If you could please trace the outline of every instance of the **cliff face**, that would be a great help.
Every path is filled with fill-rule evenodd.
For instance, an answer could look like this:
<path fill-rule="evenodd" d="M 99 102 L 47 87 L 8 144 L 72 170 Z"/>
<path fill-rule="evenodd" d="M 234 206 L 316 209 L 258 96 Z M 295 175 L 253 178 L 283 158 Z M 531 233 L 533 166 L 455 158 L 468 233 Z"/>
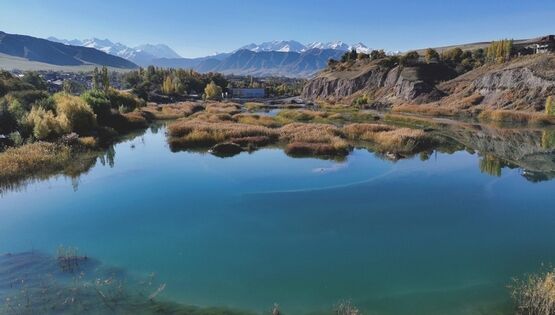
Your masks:
<path fill-rule="evenodd" d="M 546 99 L 549 95 L 555 95 L 555 55 L 535 55 L 519 58 L 504 64 L 483 66 L 459 76 L 452 69 L 440 64 L 420 64 L 410 67 L 386 67 L 371 62 L 365 65 L 358 62 L 345 70 L 326 70 L 307 83 L 302 94 L 303 98 L 314 100 L 321 99 L 330 101 L 349 102 L 358 95 L 367 94 L 373 97 L 373 101 L 387 104 L 391 106 L 406 103 L 420 104 L 425 103 L 433 103 L 440 106 L 459 106 L 457 101 L 473 95 L 479 97 L 480 101 L 471 105 L 476 106 L 528 110 L 542 110 Z"/>

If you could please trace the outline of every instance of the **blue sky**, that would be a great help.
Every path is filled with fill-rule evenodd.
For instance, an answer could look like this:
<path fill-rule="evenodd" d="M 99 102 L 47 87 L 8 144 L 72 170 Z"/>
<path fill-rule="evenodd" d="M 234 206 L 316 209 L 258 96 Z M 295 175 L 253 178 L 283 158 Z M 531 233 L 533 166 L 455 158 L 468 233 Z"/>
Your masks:
<path fill-rule="evenodd" d="M 84 1 L 76 0 L 0 0 L 0 30 L 10 33 L 25 34 L 40 37 L 53 36 L 66 39 L 95 37 L 106 38 L 132 46 L 147 43 L 165 43 L 185 57 L 193 57 L 234 50 L 240 46 L 253 42 L 294 39 L 302 42 L 343 40 L 348 43 L 362 42 L 372 48 L 382 48 L 388 50 L 404 50 L 504 38 L 523 38 L 555 33 L 555 0 L 397 0 L 393 1 L 355 0 L 282 0 L 278 1 L 248 0 L 221 0 L 197 1 L 159 0 L 155 1 L 137 0 Z"/>

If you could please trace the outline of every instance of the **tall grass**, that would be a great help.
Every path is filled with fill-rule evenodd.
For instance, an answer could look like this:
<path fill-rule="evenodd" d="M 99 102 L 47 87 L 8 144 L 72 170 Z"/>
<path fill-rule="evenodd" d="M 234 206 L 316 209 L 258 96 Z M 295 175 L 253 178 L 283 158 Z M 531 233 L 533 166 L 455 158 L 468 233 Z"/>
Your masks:
<path fill-rule="evenodd" d="M 272 129 L 263 126 L 259 126 L 229 122 L 208 122 L 195 119 L 190 120 L 181 120 L 169 125 L 167 130 L 170 136 L 169 143 L 174 147 L 192 147 L 209 146 L 226 141 L 235 141 L 240 142 L 246 139 L 256 139 L 256 137 L 263 137 L 268 141 L 273 140 L 277 140 L 278 136 L 278 132 Z"/>
<path fill-rule="evenodd" d="M 510 287 L 512 296 L 516 304 L 517 310 L 517 314 L 522 315 L 551 315 L 555 314 L 555 270 L 551 270 L 546 272 L 538 274 L 530 275 L 524 279 L 516 279 L 511 287 Z"/>
<path fill-rule="evenodd" d="M 555 117 L 544 113 L 530 112 L 517 111 L 511 110 L 485 110 L 479 114 L 478 118 L 485 121 L 494 122 L 516 123 L 527 124 L 555 124 Z"/>
<path fill-rule="evenodd" d="M 258 125 L 272 128 L 276 128 L 281 126 L 281 124 L 277 120 L 272 117 L 264 115 L 252 114 L 237 114 L 232 117 L 235 121 L 244 124 Z"/>
<path fill-rule="evenodd" d="M 0 154 L 0 182 L 5 182 L 20 179 L 26 177 L 30 174 L 42 172 L 47 172 L 50 170 L 62 170 L 72 158 L 70 147 L 64 145 L 45 142 L 36 142 L 15 148 L 11 148 Z"/>
<path fill-rule="evenodd" d="M 349 153 L 350 146 L 344 138 L 343 132 L 338 128 L 332 125 L 326 124 L 314 124 L 293 123 L 280 127 L 280 139 L 287 143 L 285 150 L 287 154 L 296 155 L 321 155 L 325 156 L 338 155 L 345 155 Z"/>
<path fill-rule="evenodd" d="M 204 110 L 204 106 L 191 102 L 182 102 L 174 104 L 154 105 L 149 105 L 141 108 L 141 111 L 145 112 L 151 115 L 152 118 L 158 120 L 165 120 L 176 119 L 189 116 L 197 112 Z"/>
<path fill-rule="evenodd" d="M 348 138 L 354 140 L 370 141 L 374 143 L 379 151 L 388 152 L 410 154 L 415 153 L 430 147 L 436 143 L 435 138 L 431 135 L 420 129 L 402 128 L 397 128 L 389 125 L 379 124 L 369 124 L 360 123 L 343 126 L 343 131 Z"/>

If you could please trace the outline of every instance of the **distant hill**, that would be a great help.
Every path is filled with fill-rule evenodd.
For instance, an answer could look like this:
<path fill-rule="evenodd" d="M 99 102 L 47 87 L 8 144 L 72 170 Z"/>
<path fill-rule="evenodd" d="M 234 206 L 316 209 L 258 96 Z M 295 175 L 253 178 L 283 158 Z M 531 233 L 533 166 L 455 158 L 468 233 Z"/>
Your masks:
<path fill-rule="evenodd" d="M 127 69 L 131 69 L 139 67 L 135 63 L 120 57 L 115 56 L 99 50 L 92 48 L 64 44 L 30 36 L 4 33 L 0 31 L 0 53 L 8 56 L 15 57 L 21 63 L 26 60 L 32 62 L 56 66 L 70 66 L 103 65 L 115 68 Z"/>
<path fill-rule="evenodd" d="M 242 49 L 230 54 L 222 54 L 214 56 L 190 59 L 184 58 L 169 59 L 167 58 L 152 60 L 153 65 L 163 67 L 191 68 L 200 72 L 219 72 L 225 74 L 261 76 L 309 77 L 326 67 L 328 60 L 340 58 L 344 51 L 332 49 L 311 49 L 303 52 L 265 51 L 254 51 L 246 49 Z"/>

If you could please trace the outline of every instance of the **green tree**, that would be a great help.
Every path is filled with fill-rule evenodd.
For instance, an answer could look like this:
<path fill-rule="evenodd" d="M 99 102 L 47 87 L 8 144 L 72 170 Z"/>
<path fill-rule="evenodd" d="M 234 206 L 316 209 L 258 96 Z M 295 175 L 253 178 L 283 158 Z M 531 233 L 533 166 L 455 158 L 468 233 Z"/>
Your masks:
<path fill-rule="evenodd" d="M 211 100 L 221 100 L 222 94 L 222 88 L 219 86 L 213 81 L 212 81 L 205 87 L 204 92 L 206 99 Z"/>
<path fill-rule="evenodd" d="M 96 89 L 87 91 L 80 96 L 83 101 L 85 101 L 96 115 L 99 122 L 104 122 L 111 114 L 111 101 L 103 91 Z"/>
<path fill-rule="evenodd" d="M 110 88 L 110 82 L 109 77 L 108 70 L 106 66 L 103 66 L 102 69 L 102 83 L 105 94 L 106 92 L 107 94 Z"/>
<path fill-rule="evenodd" d="M 100 89 L 99 78 L 99 72 L 98 67 L 95 67 L 93 73 L 93 78 L 92 76 L 93 84 L 93 89 Z"/>

